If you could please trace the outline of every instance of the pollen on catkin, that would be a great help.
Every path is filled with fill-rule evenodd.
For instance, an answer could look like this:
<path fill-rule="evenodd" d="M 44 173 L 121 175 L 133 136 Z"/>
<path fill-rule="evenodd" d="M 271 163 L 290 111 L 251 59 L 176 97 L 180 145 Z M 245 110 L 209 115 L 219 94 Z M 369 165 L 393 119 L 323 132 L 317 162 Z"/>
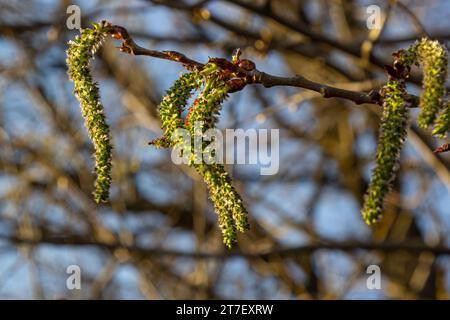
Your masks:
<path fill-rule="evenodd" d="M 406 92 L 404 80 L 396 79 L 389 80 L 384 89 L 383 111 L 377 149 L 376 159 L 376 163 L 365 199 L 362 215 L 367 224 L 372 224 L 378 221 L 381 217 L 385 197 L 390 189 L 390 185 L 395 176 L 396 166 L 400 157 L 401 150 L 406 136 L 408 111 L 405 101 Z"/>
<path fill-rule="evenodd" d="M 98 86 L 93 80 L 89 67 L 90 61 L 106 37 L 110 24 L 106 22 L 94 23 L 92 29 L 89 28 L 83 29 L 82 33 L 78 36 L 73 41 L 69 41 L 69 47 L 67 51 L 67 56 L 68 74 L 70 78 L 74 83 L 74 92 L 80 103 L 82 114 L 90 137 L 94 145 L 95 151 L 95 168 L 96 178 L 94 196 L 96 202 L 99 203 L 107 201 L 111 182 L 111 154 L 112 148 L 110 138 L 110 132 L 106 120 L 103 106 L 100 99 L 100 95 Z"/>

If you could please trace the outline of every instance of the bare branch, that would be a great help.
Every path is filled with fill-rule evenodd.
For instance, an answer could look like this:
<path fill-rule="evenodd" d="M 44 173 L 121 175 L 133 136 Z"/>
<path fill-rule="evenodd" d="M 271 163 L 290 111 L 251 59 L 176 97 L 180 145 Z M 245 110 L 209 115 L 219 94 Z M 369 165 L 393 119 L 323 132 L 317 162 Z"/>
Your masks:
<path fill-rule="evenodd" d="M 376 89 L 369 92 L 360 92 L 343 89 L 312 81 L 300 75 L 292 77 L 282 77 L 269 74 L 255 69 L 251 70 L 247 70 L 231 63 L 224 59 L 220 59 L 220 62 L 225 64 L 227 68 L 232 68 L 236 75 L 247 84 L 261 84 L 265 87 L 269 88 L 275 86 L 286 86 L 297 87 L 311 90 L 320 94 L 325 98 L 340 98 L 352 101 L 356 104 L 363 104 L 365 103 L 382 105 L 382 97 Z M 112 36 L 117 39 L 123 40 L 122 46 L 118 49 L 123 52 L 134 55 L 143 55 L 173 61 L 180 63 L 189 70 L 196 68 L 202 68 L 204 64 L 189 58 L 185 55 L 176 51 L 159 51 L 147 49 L 138 45 L 132 38 L 124 27 L 115 25 L 111 29 Z M 419 99 L 415 95 L 410 95 L 409 103 L 410 107 L 416 107 Z"/>

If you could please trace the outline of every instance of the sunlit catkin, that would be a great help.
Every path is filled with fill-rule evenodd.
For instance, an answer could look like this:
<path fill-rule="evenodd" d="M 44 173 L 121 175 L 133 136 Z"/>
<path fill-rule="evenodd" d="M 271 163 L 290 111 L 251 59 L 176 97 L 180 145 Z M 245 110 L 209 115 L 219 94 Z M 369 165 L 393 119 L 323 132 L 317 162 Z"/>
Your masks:
<path fill-rule="evenodd" d="M 76 37 L 74 41 L 69 41 L 69 47 L 67 51 L 67 57 L 68 73 L 71 79 L 74 83 L 74 92 L 79 101 L 86 126 L 95 149 L 95 169 L 96 177 L 94 197 L 97 203 L 105 202 L 108 198 L 111 181 L 111 145 L 109 128 L 106 121 L 103 105 L 100 100 L 99 88 L 93 80 L 89 67 L 90 61 L 106 37 L 110 24 L 103 22 L 98 24 L 94 23 L 92 29 L 88 28 L 83 30 L 81 34 Z"/>
<path fill-rule="evenodd" d="M 443 103 L 442 99 L 445 92 L 444 86 L 447 75 L 447 56 L 445 48 L 439 42 L 424 38 L 416 45 L 417 47 L 416 52 L 418 61 L 423 65 L 423 92 L 420 98 L 420 106 L 421 108 L 418 119 L 419 126 L 423 128 L 428 128 L 435 120 Z M 434 130 L 435 135 L 443 135 L 448 127 L 448 109 L 438 121 Z"/>
<path fill-rule="evenodd" d="M 395 79 L 389 80 L 384 89 L 383 115 L 382 116 L 376 158 L 376 164 L 373 171 L 369 187 L 366 196 L 364 206 L 362 211 L 362 215 L 367 224 L 373 224 L 381 218 L 383 205 L 385 197 L 389 191 L 391 182 L 395 177 L 396 165 L 399 159 L 401 150 L 406 136 L 408 111 L 405 101 L 405 84 L 403 80 Z"/>

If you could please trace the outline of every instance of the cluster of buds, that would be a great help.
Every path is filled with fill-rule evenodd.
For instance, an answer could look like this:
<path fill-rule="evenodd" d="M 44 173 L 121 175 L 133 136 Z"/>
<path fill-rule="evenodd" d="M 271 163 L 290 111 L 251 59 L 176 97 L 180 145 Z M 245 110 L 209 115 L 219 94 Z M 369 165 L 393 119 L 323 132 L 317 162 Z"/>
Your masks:
<path fill-rule="evenodd" d="M 241 54 L 241 50 L 237 49 L 236 53 L 233 55 L 231 63 L 229 60 L 222 58 L 210 58 L 208 62 L 209 64 L 213 64 L 220 68 L 221 71 L 219 77 L 226 80 L 228 88 L 228 92 L 231 93 L 236 92 L 242 90 L 249 82 L 250 84 L 252 80 L 251 76 L 252 72 L 256 70 L 256 66 L 254 62 L 250 60 L 240 58 Z"/>

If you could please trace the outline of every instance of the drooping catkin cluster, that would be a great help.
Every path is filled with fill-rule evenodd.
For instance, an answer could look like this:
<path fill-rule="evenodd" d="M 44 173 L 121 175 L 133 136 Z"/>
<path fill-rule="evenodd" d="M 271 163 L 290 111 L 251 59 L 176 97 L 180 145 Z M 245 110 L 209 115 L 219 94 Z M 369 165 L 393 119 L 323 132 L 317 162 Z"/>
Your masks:
<path fill-rule="evenodd" d="M 390 79 L 383 90 L 384 96 L 383 110 L 376 157 L 376 165 L 373 171 L 371 181 L 366 195 L 365 202 L 362 212 L 363 217 L 367 224 L 373 224 L 381 218 L 382 210 L 385 197 L 389 191 L 391 182 L 395 177 L 396 166 L 399 159 L 402 146 L 406 136 L 406 132 L 408 112 L 405 100 L 406 93 L 404 80 L 400 79 Z"/>
<path fill-rule="evenodd" d="M 100 23 L 94 23 L 92 29 L 83 29 L 82 33 L 76 37 L 74 41 L 69 41 L 69 47 L 67 51 L 67 57 L 68 73 L 71 79 L 74 83 L 74 92 L 79 101 L 86 126 L 95 149 L 95 169 L 96 177 L 94 197 L 97 203 L 105 202 L 108 198 L 111 181 L 111 145 L 109 128 L 106 121 L 103 105 L 100 100 L 99 88 L 93 80 L 89 67 L 90 61 L 97 50 L 105 39 L 110 25 L 104 21 Z"/>
<path fill-rule="evenodd" d="M 406 136 L 408 111 L 407 93 L 405 87 L 405 80 L 409 75 L 410 68 L 413 64 L 417 65 L 423 64 L 424 73 L 423 84 L 423 91 L 419 101 L 420 110 L 418 121 L 420 127 L 427 128 L 434 123 L 433 134 L 440 137 L 445 137 L 450 125 L 450 102 L 446 100 L 444 87 L 447 75 L 447 56 L 445 48 L 438 42 L 424 38 L 416 43 L 407 50 L 401 50 L 395 54 L 396 58 L 393 67 L 388 67 L 389 81 L 381 91 L 383 98 L 383 111 L 376 158 L 376 164 L 366 196 L 362 213 L 364 220 L 370 225 L 381 218 L 384 199 L 388 192 L 392 181 L 395 177 L 396 165 L 399 159 L 402 146 Z"/>
<path fill-rule="evenodd" d="M 213 63 L 207 63 L 201 71 L 195 70 L 187 74 L 182 75 L 167 92 L 160 105 L 160 112 L 162 123 L 162 127 L 165 131 L 164 137 L 151 142 L 158 147 L 174 147 L 183 142 L 174 133 L 177 128 L 183 128 L 189 131 L 192 137 L 203 134 L 206 130 L 215 128 L 223 101 L 225 100 L 229 89 L 227 85 L 221 69 Z M 201 153 L 202 159 L 197 159 L 198 154 L 192 151 L 189 157 L 189 165 L 194 168 L 203 178 L 209 189 L 211 199 L 214 203 L 215 209 L 219 219 L 219 225 L 222 231 L 224 244 L 230 248 L 236 240 L 236 231 L 243 232 L 249 228 L 246 209 L 240 196 L 232 185 L 232 180 L 223 165 L 214 162 L 208 164 L 203 161 L 203 153 L 207 144 L 203 143 Z M 182 114 L 189 99 L 195 91 L 199 93 L 189 110 L 184 120 Z"/>

